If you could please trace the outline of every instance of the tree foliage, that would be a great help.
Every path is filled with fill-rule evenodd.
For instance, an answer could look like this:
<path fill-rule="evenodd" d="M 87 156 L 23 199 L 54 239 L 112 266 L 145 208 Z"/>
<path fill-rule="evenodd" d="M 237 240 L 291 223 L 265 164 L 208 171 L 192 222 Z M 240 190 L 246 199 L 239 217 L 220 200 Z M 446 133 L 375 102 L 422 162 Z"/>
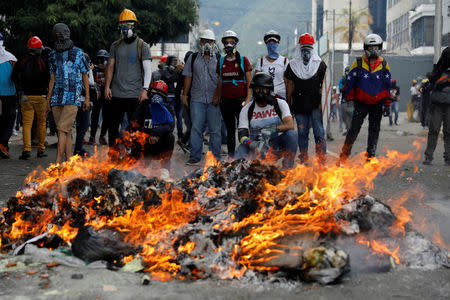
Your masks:
<path fill-rule="evenodd" d="M 353 28 L 352 26 L 353 31 L 352 36 L 353 37 L 352 42 L 362 42 L 370 29 L 370 25 L 368 24 L 373 24 L 373 20 L 371 15 L 368 9 L 367 10 L 355 11 L 352 12 L 352 22 Z M 342 34 L 341 37 L 341 42 L 347 42 L 349 39 L 349 9 L 343 8 L 341 14 L 340 23 L 342 25 L 335 28 L 335 34 L 338 33 Z"/>
<path fill-rule="evenodd" d="M 138 35 L 151 45 L 160 40 L 174 38 L 189 31 L 192 25 L 196 24 L 198 19 L 198 0 L 53 0 L 0 0 L 0 15 L 5 17 L 0 19 L 0 31 L 5 35 L 7 48 L 18 57 L 26 52 L 26 42 L 31 36 L 38 35 L 43 41 L 44 45 L 51 45 L 51 32 L 54 24 L 60 22 L 66 23 L 71 31 L 71 37 L 75 44 L 87 52 L 93 54 L 100 49 L 109 49 L 110 43 L 119 38 L 118 23 L 119 14 L 125 8 L 133 10 L 139 22 L 137 29 Z"/>

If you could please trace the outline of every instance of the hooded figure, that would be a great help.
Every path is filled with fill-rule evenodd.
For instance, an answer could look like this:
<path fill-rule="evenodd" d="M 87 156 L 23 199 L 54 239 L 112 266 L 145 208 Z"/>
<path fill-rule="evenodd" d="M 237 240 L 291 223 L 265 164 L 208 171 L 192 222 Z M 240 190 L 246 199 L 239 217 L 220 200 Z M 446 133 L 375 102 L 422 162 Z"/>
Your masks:
<path fill-rule="evenodd" d="M 307 45 L 297 44 L 296 51 L 294 57 L 290 62 L 291 68 L 295 75 L 300 78 L 305 80 L 309 79 L 314 76 L 317 72 L 322 61 L 318 55 L 316 51 L 312 46 L 308 44 Z"/>
<path fill-rule="evenodd" d="M 58 23 L 54 25 L 52 33 L 52 38 L 53 36 L 55 50 L 58 52 L 63 52 L 73 47 L 73 42 L 70 38 L 70 30 L 66 24 L 62 23 Z"/>
<path fill-rule="evenodd" d="M 2 34 L 0 34 L 0 64 L 1 64 L 7 61 L 11 61 L 16 62 L 17 60 L 17 58 L 12 54 L 5 49 L 4 44 L 4 38 Z"/>
<path fill-rule="evenodd" d="M 321 97 L 322 86 L 327 67 L 317 54 L 313 47 L 314 43 L 314 39 L 312 35 L 305 33 L 300 37 L 294 58 L 290 62 L 285 73 L 287 92 L 287 99 L 293 110 L 297 122 L 298 130 L 298 142 L 300 153 L 300 162 L 303 163 L 308 160 L 308 145 L 310 128 L 313 129 L 316 147 L 316 154 L 321 164 L 325 163 L 326 144 L 324 128 L 322 122 Z"/>

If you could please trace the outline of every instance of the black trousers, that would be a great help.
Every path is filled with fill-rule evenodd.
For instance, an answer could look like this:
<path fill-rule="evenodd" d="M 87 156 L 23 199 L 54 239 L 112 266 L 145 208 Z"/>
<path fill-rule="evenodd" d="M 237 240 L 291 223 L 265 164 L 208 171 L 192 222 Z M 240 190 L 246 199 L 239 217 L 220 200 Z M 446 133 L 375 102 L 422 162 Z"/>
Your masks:
<path fill-rule="evenodd" d="M 116 144 L 116 141 L 119 137 L 119 127 L 123 120 L 124 114 L 127 113 L 128 120 L 131 120 L 134 113 L 139 103 L 137 98 L 119 98 L 113 97 L 109 103 L 109 109 L 110 115 L 108 123 L 109 123 L 108 132 L 108 142 L 110 147 Z"/>
<path fill-rule="evenodd" d="M 161 164 L 164 168 L 169 169 L 170 167 L 170 162 L 174 148 L 175 139 L 174 134 L 170 133 L 159 137 L 158 141 L 154 144 L 146 143 L 142 147 L 139 143 L 135 143 L 131 151 L 132 156 L 137 159 L 141 158 L 142 156 L 151 160 L 160 160 Z"/>
<path fill-rule="evenodd" d="M 103 94 L 99 97 L 100 98 L 93 101 L 93 106 L 91 116 L 91 126 L 90 137 L 95 139 L 96 134 L 97 132 L 99 119 L 100 115 L 100 110 L 101 112 L 103 108 L 102 119 L 102 127 L 100 136 L 104 136 L 106 134 L 107 128 L 107 127 L 103 125 L 105 122 L 104 115 L 105 117 L 104 109 L 105 111 L 105 103 L 106 99 L 105 99 Z"/>
<path fill-rule="evenodd" d="M 345 159 L 350 156 L 352 147 L 360 131 L 362 125 L 366 116 L 369 115 L 368 139 L 367 144 L 367 157 L 374 157 L 376 151 L 380 129 L 380 125 L 382 117 L 382 102 L 372 105 L 367 104 L 359 101 L 355 101 L 354 105 L 354 109 L 351 126 L 347 134 L 342 150 L 341 154 L 341 158 Z"/>
<path fill-rule="evenodd" d="M 236 146 L 236 128 L 238 124 L 239 120 L 239 115 L 242 108 L 242 102 L 245 101 L 245 98 L 222 98 L 220 106 L 222 115 L 227 131 L 227 148 L 229 156 L 234 157 Z"/>
<path fill-rule="evenodd" d="M 17 103 L 17 98 L 14 94 L 14 96 L 0 96 L 1 103 L 2 107 L 0 117 L 0 144 L 4 146 L 8 149 L 8 143 L 12 133 L 15 123 Z"/>
<path fill-rule="evenodd" d="M 432 161 L 434 152 L 437 144 L 441 126 L 441 124 L 443 128 L 444 148 L 444 159 L 446 163 L 450 162 L 450 104 L 444 104 L 432 103 L 430 107 L 429 116 L 429 129 L 426 149 L 425 154 L 426 159 Z"/>

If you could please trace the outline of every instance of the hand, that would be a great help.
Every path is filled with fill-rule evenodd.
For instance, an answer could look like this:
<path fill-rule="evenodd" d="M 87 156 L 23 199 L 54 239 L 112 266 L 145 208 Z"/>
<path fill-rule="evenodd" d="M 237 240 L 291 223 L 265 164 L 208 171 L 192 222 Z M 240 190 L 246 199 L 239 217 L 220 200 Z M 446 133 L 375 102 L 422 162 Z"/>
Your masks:
<path fill-rule="evenodd" d="M 244 106 L 249 103 L 251 102 L 251 96 L 247 96 L 244 103 L 241 105 Z"/>
<path fill-rule="evenodd" d="M 390 114 L 390 106 L 384 105 L 383 104 L 382 112 L 384 117 L 388 117 Z"/>
<path fill-rule="evenodd" d="M 159 141 L 159 137 L 155 136 L 149 136 L 148 139 L 149 144 L 154 144 L 158 142 Z"/>
<path fill-rule="evenodd" d="M 182 105 L 186 108 L 188 108 L 188 96 L 186 95 L 182 95 Z"/>
<path fill-rule="evenodd" d="M 82 107 L 83 111 L 87 111 L 90 107 L 90 102 L 89 98 L 85 98 L 85 100 L 83 102 Z"/>
<path fill-rule="evenodd" d="M 262 150 L 264 146 L 264 142 L 262 141 L 252 141 L 249 145 L 249 149 L 252 151 L 262 152 L 260 151 Z"/>
<path fill-rule="evenodd" d="M 106 100 L 110 101 L 112 97 L 112 92 L 110 88 L 109 87 L 105 87 L 105 96 Z"/>
<path fill-rule="evenodd" d="M 213 96 L 212 104 L 215 106 L 217 106 L 220 102 L 220 98 L 216 95 Z"/>
<path fill-rule="evenodd" d="M 145 100 L 149 98 L 148 97 L 147 90 L 145 89 L 143 89 L 139 97 L 139 103 L 141 103 Z"/>

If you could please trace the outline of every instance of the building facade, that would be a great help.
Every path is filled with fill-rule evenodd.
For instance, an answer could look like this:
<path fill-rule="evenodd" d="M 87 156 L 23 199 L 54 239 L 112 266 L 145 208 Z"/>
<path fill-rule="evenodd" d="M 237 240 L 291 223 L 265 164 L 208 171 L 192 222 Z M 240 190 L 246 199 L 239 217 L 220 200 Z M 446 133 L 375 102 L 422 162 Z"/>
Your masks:
<path fill-rule="evenodd" d="M 435 0 L 387 0 L 386 21 L 387 49 L 390 53 L 402 55 L 410 55 L 412 50 L 411 43 L 411 33 L 410 14 L 422 4 L 433 4 Z"/>

